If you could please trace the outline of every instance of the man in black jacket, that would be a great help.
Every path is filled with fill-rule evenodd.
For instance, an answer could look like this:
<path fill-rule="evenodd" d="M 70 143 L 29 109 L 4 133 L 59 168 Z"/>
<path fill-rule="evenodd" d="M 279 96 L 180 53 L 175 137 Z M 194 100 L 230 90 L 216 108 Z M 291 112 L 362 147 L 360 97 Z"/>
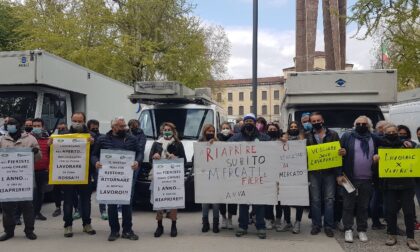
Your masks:
<path fill-rule="evenodd" d="M 125 150 L 134 151 L 136 154 L 136 159 L 131 167 L 135 172 L 139 167 L 139 165 L 142 161 L 144 153 L 141 149 L 136 138 L 132 135 L 127 133 L 127 126 L 123 118 L 120 117 L 113 120 L 111 124 L 112 130 L 105 135 L 98 138 L 97 142 L 94 147 L 92 155 L 92 162 L 98 170 L 103 166 L 100 162 L 100 149 Z M 122 234 L 122 238 L 133 240 L 138 240 L 138 236 L 132 231 L 132 213 L 131 204 L 127 205 L 122 205 L 122 213 L 123 217 L 122 226 L 123 230 Z M 118 212 L 116 203 L 108 206 L 108 211 L 109 223 L 111 231 L 107 241 L 114 241 L 119 238 L 120 234 L 119 233 L 120 227 L 118 219 Z"/>
<path fill-rule="evenodd" d="M 318 234 L 321 230 L 322 224 L 322 200 L 324 203 L 324 232 L 329 238 L 334 236 L 333 230 L 334 226 L 334 205 L 336 186 L 336 174 L 337 176 L 336 168 L 323 170 L 311 171 L 308 174 L 310 185 L 310 197 L 312 221 L 313 225 L 312 226 L 311 234 L 314 235 Z M 313 129 L 309 132 L 305 134 L 307 141 L 307 146 L 332 142 L 341 140 L 336 132 L 325 127 L 323 116 L 318 112 L 313 112 L 310 116 L 310 120 Z M 339 155 L 345 155 L 345 149 L 341 148 L 339 151 Z"/>

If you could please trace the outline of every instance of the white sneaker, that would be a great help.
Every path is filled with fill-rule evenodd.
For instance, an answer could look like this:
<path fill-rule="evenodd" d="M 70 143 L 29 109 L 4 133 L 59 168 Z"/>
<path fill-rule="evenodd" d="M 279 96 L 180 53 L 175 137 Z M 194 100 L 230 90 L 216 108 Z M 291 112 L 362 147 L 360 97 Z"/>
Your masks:
<path fill-rule="evenodd" d="M 363 242 L 367 242 L 368 240 L 368 238 L 366 232 L 359 232 L 358 235 L 360 241 Z"/>
<path fill-rule="evenodd" d="M 279 232 L 287 232 L 292 230 L 293 229 L 293 225 L 290 223 L 284 222 L 281 226 L 277 227 L 276 226 L 276 231 Z"/>
<path fill-rule="evenodd" d="M 281 219 L 277 219 L 276 218 L 275 223 L 274 225 L 277 230 L 281 225 L 282 224 Z"/>
<path fill-rule="evenodd" d="M 293 227 L 292 233 L 295 234 L 299 234 L 300 232 L 300 221 L 296 221 Z"/>
<path fill-rule="evenodd" d="M 272 230 L 273 228 L 273 221 L 271 220 L 265 219 L 265 225 L 267 230 Z"/>
<path fill-rule="evenodd" d="M 118 219 L 120 219 L 121 221 L 122 217 L 122 212 L 118 212 Z"/>
<path fill-rule="evenodd" d="M 232 220 L 233 219 L 229 218 L 227 220 L 227 229 L 232 230 L 233 230 L 233 227 Z"/>
<path fill-rule="evenodd" d="M 222 217 L 222 221 L 221 226 L 222 229 L 227 229 L 227 219 L 224 217 Z"/>
<path fill-rule="evenodd" d="M 346 231 L 345 232 L 345 242 L 349 243 L 353 243 L 353 234 L 352 230 L 348 230 Z"/>

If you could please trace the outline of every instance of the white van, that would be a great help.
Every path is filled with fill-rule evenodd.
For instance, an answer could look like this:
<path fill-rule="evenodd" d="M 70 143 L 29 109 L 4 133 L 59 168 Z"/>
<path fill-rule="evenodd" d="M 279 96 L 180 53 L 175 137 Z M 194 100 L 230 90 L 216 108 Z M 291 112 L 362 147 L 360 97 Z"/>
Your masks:
<path fill-rule="evenodd" d="M 186 191 L 186 204 L 188 208 L 194 205 L 194 192 L 192 170 L 193 143 L 198 141 L 203 125 L 210 123 L 215 126 L 216 132 L 220 132 L 220 124 L 227 120 L 226 112 L 215 102 L 211 98 L 211 91 L 206 88 L 201 88 L 193 90 L 188 88 L 177 82 L 142 82 L 135 85 L 135 93 L 129 97 L 134 102 L 142 103 L 139 117 L 140 127 L 144 132 L 147 138 L 142 169 L 143 173 L 139 175 L 136 185 L 136 193 L 135 198 L 137 203 L 149 205 L 150 199 L 148 174 L 151 168 L 151 163 L 149 160 L 149 155 L 152 144 L 158 139 L 160 134 L 159 129 L 163 122 L 171 122 L 175 124 L 180 138 L 184 146 L 187 162 L 185 169 Z"/>
<path fill-rule="evenodd" d="M 393 123 L 399 125 L 405 125 L 411 130 L 412 140 L 418 143 L 419 142 L 417 136 L 416 132 L 418 127 L 420 127 L 420 101 L 415 101 L 413 102 L 405 103 L 391 106 L 389 112 L 389 116 L 390 116 L 389 120 Z"/>

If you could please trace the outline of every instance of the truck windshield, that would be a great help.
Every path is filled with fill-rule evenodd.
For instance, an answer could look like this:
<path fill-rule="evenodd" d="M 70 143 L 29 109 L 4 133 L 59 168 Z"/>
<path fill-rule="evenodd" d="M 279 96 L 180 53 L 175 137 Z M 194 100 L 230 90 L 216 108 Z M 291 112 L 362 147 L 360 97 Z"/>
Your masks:
<path fill-rule="evenodd" d="M 171 122 L 175 124 L 180 138 L 183 139 L 192 139 L 196 140 L 199 138 L 203 125 L 209 123 L 213 123 L 214 119 L 214 115 L 212 110 L 208 109 L 155 109 L 151 110 L 143 110 L 139 118 L 140 122 L 140 126 L 146 135 L 147 137 L 156 139 L 159 135 L 159 129 L 160 125 L 164 122 Z"/>
<path fill-rule="evenodd" d="M 0 92 L 0 115 L 1 117 L 5 116 L 18 115 L 24 118 L 33 118 L 35 114 L 36 105 L 37 101 L 37 93 L 33 92 L 19 92 L 13 91 L 15 92 Z"/>

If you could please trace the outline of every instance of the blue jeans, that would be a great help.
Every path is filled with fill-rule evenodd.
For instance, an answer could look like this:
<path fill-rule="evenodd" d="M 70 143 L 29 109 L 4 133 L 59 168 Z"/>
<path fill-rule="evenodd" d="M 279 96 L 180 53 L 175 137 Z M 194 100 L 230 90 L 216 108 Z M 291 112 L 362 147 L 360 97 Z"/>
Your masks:
<path fill-rule="evenodd" d="M 266 229 L 264 217 L 265 215 L 265 209 L 264 205 L 252 205 L 254 212 L 255 210 L 256 216 L 256 228 L 257 230 Z M 249 214 L 249 205 L 246 205 L 242 204 L 240 205 L 239 206 L 239 227 L 245 230 L 249 229 L 248 228 Z"/>
<path fill-rule="evenodd" d="M 108 212 L 109 224 L 112 233 L 119 233 L 120 229 L 120 226 L 118 218 L 118 206 L 114 204 L 110 205 L 108 205 Z M 121 206 L 122 210 L 122 223 L 123 233 L 127 233 L 131 231 L 132 231 L 132 209 L 131 205 L 123 205 Z"/>
<path fill-rule="evenodd" d="M 324 203 L 324 228 L 334 228 L 334 205 L 336 186 L 336 177 L 334 173 L 330 171 L 314 171 L 309 173 L 310 190 L 311 212 L 313 228 L 314 227 L 322 228 L 322 200 Z"/>
<path fill-rule="evenodd" d="M 216 220 L 218 223 L 219 217 L 219 209 L 220 205 L 219 204 L 202 204 L 202 217 L 208 219 L 209 215 L 209 213 L 210 205 L 212 205 L 213 215 L 213 220 Z"/>

